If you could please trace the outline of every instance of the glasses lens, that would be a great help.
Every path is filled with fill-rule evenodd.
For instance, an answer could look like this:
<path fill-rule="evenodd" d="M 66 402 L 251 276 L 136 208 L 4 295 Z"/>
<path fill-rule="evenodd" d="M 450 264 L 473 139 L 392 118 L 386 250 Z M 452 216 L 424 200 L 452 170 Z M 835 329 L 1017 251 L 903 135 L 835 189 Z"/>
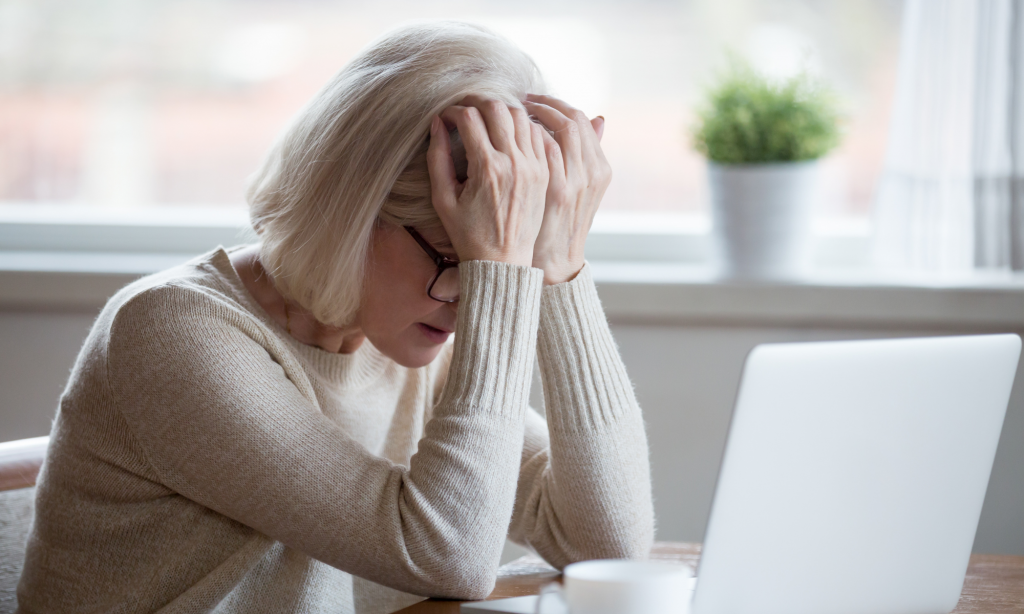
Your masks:
<path fill-rule="evenodd" d="M 434 283 L 430 291 L 430 296 L 435 299 L 441 301 L 450 302 L 456 300 L 459 296 L 459 292 L 460 280 L 458 267 L 451 267 L 443 270 L 440 275 Z"/>

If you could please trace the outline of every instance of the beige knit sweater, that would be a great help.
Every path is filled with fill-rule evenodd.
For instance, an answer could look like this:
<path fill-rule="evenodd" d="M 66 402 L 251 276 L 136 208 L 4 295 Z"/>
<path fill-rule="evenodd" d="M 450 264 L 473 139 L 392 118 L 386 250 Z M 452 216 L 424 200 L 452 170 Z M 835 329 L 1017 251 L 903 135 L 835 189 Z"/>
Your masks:
<path fill-rule="evenodd" d="M 18 594 L 21 612 L 390 612 L 426 597 L 483 598 L 492 589 L 505 537 L 529 546 L 556 567 L 581 559 L 646 556 L 654 535 L 647 446 L 641 414 L 607 325 L 587 267 L 572 282 L 543 288 L 541 270 L 483 261 L 460 264 L 462 287 L 455 339 L 429 367 L 401 368 L 367 342 L 354 354 L 333 354 L 294 340 L 255 302 L 232 267 L 227 251 L 219 248 L 181 266 L 141 279 L 119 292 L 103 309 L 82 349 L 61 400 L 38 490 L 35 519 Z M 539 357 L 548 423 L 527 405 L 534 356 Z"/>

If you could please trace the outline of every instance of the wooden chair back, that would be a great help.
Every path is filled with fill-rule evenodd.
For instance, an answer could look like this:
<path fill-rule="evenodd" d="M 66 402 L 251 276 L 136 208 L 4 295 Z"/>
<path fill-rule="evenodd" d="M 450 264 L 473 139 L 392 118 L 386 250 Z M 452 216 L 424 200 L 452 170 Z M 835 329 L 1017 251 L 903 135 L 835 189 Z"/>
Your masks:
<path fill-rule="evenodd" d="M 36 480 L 45 456 L 49 437 L 34 438 L 0 443 L 0 614 L 11 614 L 17 610 L 16 590 L 23 566 L 26 544 L 33 516 Z"/>
<path fill-rule="evenodd" d="M 0 443 L 0 492 L 34 486 L 47 449 L 49 437 L 36 437 L 38 438 L 25 439 Z"/>

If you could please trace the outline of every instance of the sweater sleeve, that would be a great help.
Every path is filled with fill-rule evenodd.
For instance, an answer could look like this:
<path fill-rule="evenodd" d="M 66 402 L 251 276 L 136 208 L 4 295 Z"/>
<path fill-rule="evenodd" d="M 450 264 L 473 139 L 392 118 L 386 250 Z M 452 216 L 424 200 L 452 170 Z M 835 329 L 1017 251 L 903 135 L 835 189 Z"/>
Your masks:
<path fill-rule="evenodd" d="M 558 569 L 575 561 L 600 558 L 646 558 L 653 543 L 654 521 L 647 443 L 641 411 L 603 313 L 588 264 L 574 280 L 543 289 L 537 348 L 548 424 L 532 410 L 528 413 L 516 503 L 509 534 L 511 540 L 529 546 Z"/>
<path fill-rule="evenodd" d="M 521 456 L 524 419 L 537 330 L 542 278 L 540 269 L 473 260 L 460 266 L 462 288 L 450 377 L 408 469 L 372 454 L 325 416 L 269 350 L 271 346 L 249 316 L 234 312 L 195 290 L 171 286 L 155 287 L 131 298 L 115 316 L 107 346 L 107 381 L 114 401 L 154 471 L 169 488 L 213 510 L 341 570 L 409 593 L 448 598 L 483 598 L 491 591 L 512 510 Z"/>

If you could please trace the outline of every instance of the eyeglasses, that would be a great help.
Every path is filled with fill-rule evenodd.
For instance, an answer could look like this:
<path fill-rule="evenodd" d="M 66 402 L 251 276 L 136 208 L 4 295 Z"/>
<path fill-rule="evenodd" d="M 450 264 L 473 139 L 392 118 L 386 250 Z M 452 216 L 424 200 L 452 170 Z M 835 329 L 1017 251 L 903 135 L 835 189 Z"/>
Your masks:
<path fill-rule="evenodd" d="M 458 301 L 459 297 L 460 280 L 458 267 L 459 261 L 442 255 L 412 227 L 404 226 L 405 229 L 436 264 L 437 270 L 426 288 L 428 296 L 436 301 L 450 303 Z"/>

